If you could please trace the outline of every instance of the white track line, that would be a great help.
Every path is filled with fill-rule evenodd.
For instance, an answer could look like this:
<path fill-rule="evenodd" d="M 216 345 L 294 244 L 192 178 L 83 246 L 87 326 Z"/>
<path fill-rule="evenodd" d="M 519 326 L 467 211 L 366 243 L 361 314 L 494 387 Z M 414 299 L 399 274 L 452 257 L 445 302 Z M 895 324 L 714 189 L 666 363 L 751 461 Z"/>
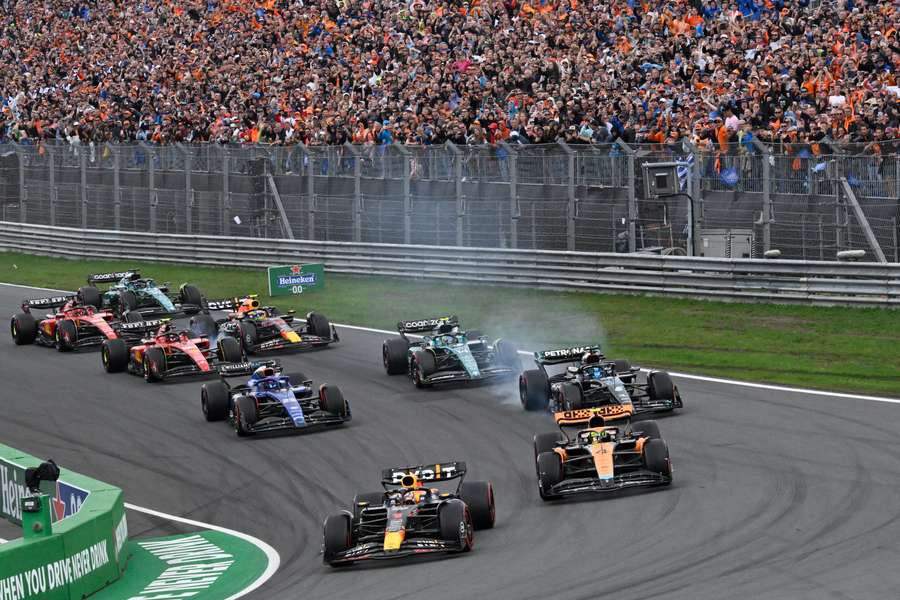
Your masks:
<path fill-rule="evenodd" d="M 900 404 L 900 399 L 884 397 L 853 394 L 767 384 L 681 373 L 669 372 L 672 376 L 680 378 L 706 382 L 790 393 L 794 393 L 828 397 L 852 399 L 885 403 Z M 391 335 L 397 335 L 395 331 L 335 323 L 337 327 L 367 332 Z M 46 291 L 70 293 L 62 290 L 4 283 L 0 282 L 0 285 Z M 520 350 L 520 354 L 532 357 L 534 353 Z"/>
<path fill-rule="evenodd" d="M 165 513 L 131 504 L 125 503 L 125 508 L 157 517 L 189 525 L 219 532 L 239 538 L 259 548 L 266 556 L 268 564 L 264 572 L 253 582 L 247 587 L 224 600 L 233 600 L 246 596 L 261 586 L 276 573 L 280 565 L 280 555 L 273 547 L 261 540 L 247 534 L 230 529 Z"/>

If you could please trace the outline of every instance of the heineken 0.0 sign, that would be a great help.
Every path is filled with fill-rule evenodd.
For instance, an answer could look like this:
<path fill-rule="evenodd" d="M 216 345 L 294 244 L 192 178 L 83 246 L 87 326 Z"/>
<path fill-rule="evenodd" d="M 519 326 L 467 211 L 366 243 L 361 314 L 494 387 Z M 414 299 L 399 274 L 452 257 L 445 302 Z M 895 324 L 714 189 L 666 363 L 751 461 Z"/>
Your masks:
<path fill-rule="evenodd" d="M 268 267 L 269 296 L 295 295 L 324 288 L 324 264 L 298 264 L 296 265 L 274 266 Z"/>

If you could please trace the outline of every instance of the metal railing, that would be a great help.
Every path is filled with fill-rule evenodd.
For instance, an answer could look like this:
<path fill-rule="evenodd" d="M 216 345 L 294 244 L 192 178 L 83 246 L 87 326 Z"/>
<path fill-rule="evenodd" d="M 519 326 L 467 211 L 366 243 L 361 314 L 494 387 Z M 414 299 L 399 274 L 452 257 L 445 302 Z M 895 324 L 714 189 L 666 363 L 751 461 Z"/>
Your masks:
<path fill-rule="evenodd" d="M 295 262 L 322 262 L 328 272 L 461 281 L 551 289 L 668 295 L 742 301 L 887 306 L 900 307 L 900 264 L 734 259 L 581 252 L 476 248 L 273 239 L 261 245 L 257 238 L 181 235 L 53 227 L 40 225 L 0 222 L 0 250 L 78 258 L 107 258 L 201 265 L 256 267 Z"/>
<path fill-rule="evenodd" d="M 97 146 L 44 142 L 39 145 L 0 145 L 0 219 L 46 225 L 189 234 L 231 235 L 276 238 L 291 230 L 298 239 L 543 249 L 594 252 L 656 250 L 671 254 L 707 254 L 701 242 L 705 230 L 752 230 L 753 244 L 744 254 L 756 258 L 775 248 L 792 260 L 833 260 L 841 250 L 863 249 L 873 258 L 873 239 L 888 261 L 900 261 L 898 197 L 900 190 L 900 156 L 823 144 L 813 153 L 802 149 L 770 148 L 758 143 L 699 149 L 688 142 L 674 144 L 510 145 L 454 146 L 259 146 L 112 144 Z M 641 164 L 677 160 L 685 165 L 679 176 L 680 186 L 693 197 L 695 228 L 688 236 L 688 204 L 682 197 L 663 201 L 644 197 Z M 839 189 L 844 178 L 858 199 L 866 225 L 843 202 Z"/>

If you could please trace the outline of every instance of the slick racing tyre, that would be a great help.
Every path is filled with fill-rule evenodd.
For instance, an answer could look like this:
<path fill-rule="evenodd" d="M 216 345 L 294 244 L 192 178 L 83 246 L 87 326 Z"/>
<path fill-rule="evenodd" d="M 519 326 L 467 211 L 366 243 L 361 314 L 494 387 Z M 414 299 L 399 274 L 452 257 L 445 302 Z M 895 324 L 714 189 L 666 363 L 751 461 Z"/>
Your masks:
<path fill-rule="evenodd" d="M 463 552 L 467 552 L 472 549 L 474 542 L 473 526 L 470 511 L 464 502 L 458 499 L 451 499 L 446 501 L 439 507 L 438 518 L 442 539 L 449 542 L 459 542 Z"/>
<path fill-rule="evenodd" d="M 494 527 L 496 514 L 494 494 L 492 484 L 488 481 L 475 481 L 471 482 L 463 482 L 460 489 L 460 497 L 468 506 L 471 516 L 473 525 L 476 530 L 489 529 Z"/>
<path fill-rule="evenodd" d="M 60 352 L 66 352 L 74 349 L 77 341 L 77 328 L 74 322 L 66 319 L 57 321 L 55 333 L 56 348 Z"/>
<path fill-rule="evenodd" d="M 240 340 L 245 352 L 249 355 L 252 354 L 255 347 L 259 342 L 258 330 L 254 323 L 246 321 L 241 321 L 238 325 L 238 331 L 240 336 Z"/>
<path fill-rule="evenodd" d="M 211 422 L 216 421 L 223 421 L 228 417 L 229 409 L 229 397 L 230 395 L 228 386 L 223 381 L 215 381 L 204 384 L 201 389 L 201 407 L 206 420 Z"/>
<path fill-rule="evenodd" d="M 102 296 L 99 290 L 93 286 L 83 286 L 78 289 L 77 295 L 85 306 L 86 305 L 92 306 L 98 309 L 102 309 Z"/>
<path fill-rule="evenodd" d="M 342 563 L 339 565 L 332 564 L 332 562 L 338 554 L 347 550 L 352 546 L 352 529 L 350 516 L 345 513 L 329 515 L 324 522 L 324 562 L 334 567 L 349 564 L 351 563 Z"/>
<path fill-rule="evenodd" d="M 234 423 L 236 434 L 240 437 L 246 437 L 253 434 L 250 428 L 257 422 L 258 417 L 256 401 L 251 396 L 239 396 L 235 401 L 235 406 Z"/>
<path fill-rule="evenodd" d="M 624 383 L 631 383 L 634 379 L 634 375 L 630 373 L 632 367 L 630 361 L 623 359 L 617 359 L 613 360 L 616 373 Z"/>
<path fill-rule="evenodd" d="M 674 400 L 674 385 L 668 373 L 660 371 L 650 373 L 648 380 L 648 393 L 651 401 L 664 400 Z"/>
<path fill-rule="evenodd" d="M 403 338 L 392 338 L 384 341 L 382 350 L 383 358 L 383 363 L 385 370 L 388 375 L 396 375 L 406 373 L 409 367 L 408 362 L 408 354 L 409 344 L 407 340 Z"/>
<path fill-rule="evenodd" d="M 672 473 L 671 463 L 666 442 L 661 439 L 651 439 L 644 445 L 643 450 L 645 467 L 650 471 L 671 477 Z"/>
<path fill-rule="evenodd" d="M 534 453 L 535 461 L 539 455 L 546 452 L 552 452 L 559 442 L 563 441 L 564 438 L 561 432 L 550 432 L 544 433 L 535 434 L 533 439 Z"/>
<path fill-rule="evenodd" d="M 201 292 L 196 286 L 189 284 L 183 284 L 180 289 L 179 294 L 179 298 L 182 304 L 192 305 L 189 315 L 199 312 L 203 301 Z"/>
<path fill-rule="evenodd" d="M 364 508 L 373 507 L 379 507 L 383 505 L 384 501 L 384 492 L 373 492 L 369 493 L 358 494 L 354 497 L 353 504 L 353 517 L 355 521 L 359 519 Z M 360 504 L 364 502 L 364 506 Z"/>
<path fill-rule="evenodd" d="M 164 352 L 161 348 L 155 347 L 151 347 L 146 349 L 143 355 L 142 362 L 144 379 L 149 383 L 162 381 L 164 377 L 166 369 L 166 357 Z"/>
<path fill-rule="evenodd" d="M 243 354 L 240 343 L 239 341 L 232 337 L 227 336 L 219 339 L 217 350 L 220 360 L 226 363 L 238 363 L 243 361 Z"/>
<path fill-rule="evenodd" d="M 37 324 L 34 318 L 31 314 L 22 312 L 13 316 L 10 323 L 10 332 L 13 340 L 16 345 L 28 345 L 33 343 L 37 335 Z"/>
<path fill-rule="evenodd" d="M 436 364 L 434 355 L 430 352 L 424 350 L 415 352 L 412 359 L 412 374 L 415 385 L 419 388 L 423 388 L 429 385 L 426 381 L 427 377 L 436 372 Z"/>
<path fill-rule="evenodd" d="M 651 439 L 661 439 L 659 427 L 656 421 L 652 420 L 633 422 L 630 427 L 632 434 L 639 436 L 647 437 Z"/>
<path fill-rule="evenodd" d="M 111 373 L 124 371 L 127 367 L 129 358 L 127 344 L 120 338 L 104 340 L 101 346 L 101 359 L 106 372 Z"/>
<path fill-rule="evenodd" d="M 213 338 L 218 334 L 218 326 L 213 318 L 207 314 L 199 314 L 192 317 L 189 322 L 189 330 L 195 335 Z"/>
<path fill-rule="evenodd" d="M 541 498 L 546 501 L 555 499 L 560 496 L 554 495 L 548 492 L 553 486 L 561 482 L 563 478 L 563 470 L 561 458 L 556 452 L 544 452 L 537 456 L 539 492 Z"/>
<path fill-rule="evenodd" d="M 320 409 L 335 416 L 342 417 L 346 417 L 348 410 L 348 405 L 346 400 L 345 400 L 339 387 L 335 385 L 325 384 L 320 385 L 319 400 Z"/>
<path fill-rule="evenodd" d="M 525 410 L 532 411 L 547 410 L 550 398 L 550 386 L 547 376 L 544 371 L 537 369 L 523 371 L 519 378 L 519 391 L 520 399 Z"/>
<path fill-rule="evenodd" d="M 144 317 L 137 311 L 129 311 L 124 314 L 124 322 L 131 323 L 140 322 L 144 320 Z"/>
<path fill-rule="evenodd" d="M 518 348 L 511 342 L 499 338 L 494 344 L 494 348 L 497 355 L 498 362 L 503 365 L 512 368 L 517 372 L 521 372 L 521 363 L 518 352 Z"/>
<path fill-rule="evenodd" d="M 565 410 L 577 410 L 583 408 L 584 404 L 584 396 L 581 386 L 573 382 L 566 382 L 561 384 L 559 390 L 561 403 Z"/>
<path fill-rule="evenodd" d="M 124 314 L 134 310 L 138 307 L 139 302 L 135 293 L 129 290 L 119 292 L 119 304 L 118 308 L 119 314 Z"/>
<path fill-rule="evenodd" d="M 313 335 L 324 338 L 331 338 L 331 326 L 329 320 L 322 314 L 314 312 L 307 313 L 307 323 L 309 332 Z"/>

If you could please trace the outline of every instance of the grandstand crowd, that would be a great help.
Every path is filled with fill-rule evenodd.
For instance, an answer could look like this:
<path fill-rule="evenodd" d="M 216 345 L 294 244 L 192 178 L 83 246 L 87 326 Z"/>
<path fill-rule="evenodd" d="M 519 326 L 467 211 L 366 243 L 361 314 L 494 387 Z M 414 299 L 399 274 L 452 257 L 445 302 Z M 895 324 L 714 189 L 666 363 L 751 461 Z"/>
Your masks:
<path fill-rule="evenodd" d="M 62 139 L 74 144 L 125 140 L 282 144 L 441 144 L 525 143 L 674 142 L 686 137 L 709 146 L 747 145 L 753 141 L 806 144 L 816 152 L 825 138 L 878 153 L 898 151 L 894 138 L 900 138 L 900 41 L 900 3 L 893 0 L 788 1 L 782 0 L 453 0 L 0 0 L 0 142 L 40 143 L 40 139 Z"/>

